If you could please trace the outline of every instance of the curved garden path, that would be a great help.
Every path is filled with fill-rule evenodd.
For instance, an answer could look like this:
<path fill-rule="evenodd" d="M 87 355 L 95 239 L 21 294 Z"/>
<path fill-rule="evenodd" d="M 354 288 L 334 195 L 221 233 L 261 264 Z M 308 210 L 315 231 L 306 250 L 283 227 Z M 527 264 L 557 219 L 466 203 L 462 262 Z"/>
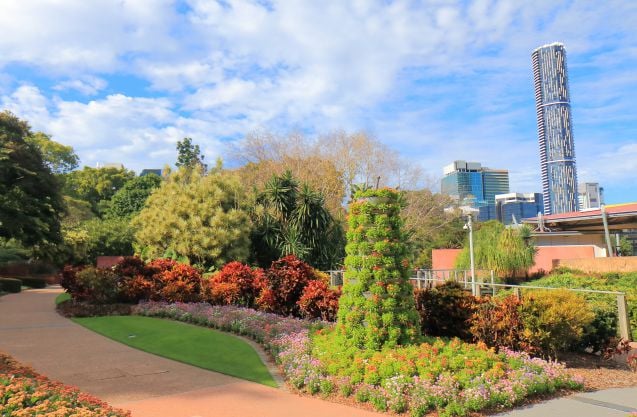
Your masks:
<path fill-rule="evenodd" d="M 7 295 L 0 298 L 0 350 L 9 354 L 22 363 L 51 378 L 79 388 L 115 406 L 133 411 L 133 417 L 241 417 L 245 416 L 274 417 L 298 416 L 317 417 L 339 416 L 356 417 L 372 417 L 380 414 L 308 397 L 303 397 L 276 389 L 187 365 L 137 350 L 101 336 L 57 314 L 55 310 L 54 299 L 62 291 L 58 289 L 42 289 Z"/>

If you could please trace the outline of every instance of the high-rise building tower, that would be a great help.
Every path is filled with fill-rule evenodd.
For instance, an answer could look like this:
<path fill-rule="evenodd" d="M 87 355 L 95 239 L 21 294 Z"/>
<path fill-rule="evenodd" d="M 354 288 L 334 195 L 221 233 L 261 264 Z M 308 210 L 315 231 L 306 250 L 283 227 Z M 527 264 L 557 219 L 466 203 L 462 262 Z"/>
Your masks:
<path fill-rule="evenodd" d="M 540 154 L 541 169 L 545 214 L 553 214 L 578 211 L 577 180 L 568 80 L 565 49 L 563 44 L 555 43 L 540 47 L 533 51 L 532 56 Z"/>
<path fill-rule="evenodd" d="M 599 183 L 580 183 L 578 186 L 578 195 L 579 211 L 589 209 L 600 208 L 603 203 L 604 205 L 604 191 L 603 187 L 599 187 Z"/>
<path fill-rule="evenodd" d="M 479 210 L 478 220 L 483 221 L 496 219 L 495 200 L 495 194 L 509 193 L 509 174 L 507 170 L 491 169 L 483 166 L 477 162 L 469 162 L 461 160 L 457 160 L 443 168 L 444 176 L 441 181 L 441 189 L 442 193 L 449 195 L 455 199 L 461 205 L 468 205 Z"/>

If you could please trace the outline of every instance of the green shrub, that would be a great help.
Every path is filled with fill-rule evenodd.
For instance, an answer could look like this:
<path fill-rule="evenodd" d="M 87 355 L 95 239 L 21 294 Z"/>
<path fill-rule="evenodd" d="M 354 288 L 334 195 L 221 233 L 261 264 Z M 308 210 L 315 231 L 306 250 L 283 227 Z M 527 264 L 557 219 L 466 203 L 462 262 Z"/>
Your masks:
<path fill-rule="evenodd" d="M 93 304 L 107 304 L 117 302 L 119 293 L 118 283 L 120 279 L 115 273 L 110 270 L 91 267 L 86 267 L 76 273 L 76 278 L 78 285 L 86 290 L 83 297 L 74 296 L 77 301 L 86 301 Z"/>
<path fill-rule="evenodd" d="M 598 275 L 590 274 L 586 274 L 580 271 L 563 268 L 555 269 L 552 274 L 535 281 L 528 282 L 528 285 L 551 287 L 570 288 L 589 289 L 607 291 L 619 291 L 625 293 L 628 306 L 633 339 L 637 339 L 637 272 L 623 273 L 609 273 Z M 616 316 L 617 308 L 616 296 L 605 294 L 586 293 L 581 295 L 590 303 L 597 305 L 603 305 L 605 310 L 612 311 Z"/>
<path fill-rule="evenodd" d="M 8 278 L 0 278 L 0 290 L 5 291 L 11 293 L 17 293 L 21 292 L 22 282 L 22 281 L 18 279 Z"/>
<path fill-rule="evenodd" d="M 524 337 L 529 344 L 540 349 L 544 355 L 554 357 L 560 352 L 566 351 L 581 342 L 585 330 L 593 322 L 595 315 L 584 298 L 571 291 L 565 290 L 553 290 L 549 291 L 538 291 L 524 298 L 520 307 L 520 316 L 524 326 Z"/>
<path fill-rule="evenodd" d="M 44 278 L 32 277 L 23 277 L 19 278 L 24 286 L 37 289 L 41 289 L 46 287 L 47 283 L 45 279 Z"/>
<path fill-rule="evenodd" d="M 584 351 L 589 349 L 596 353 L 601 352 L 608 347 L 609 343 L 617 336 L 618 320 L 616 308 L 610 307 L 602 303 L 592 303 L 591 307 L 594 314 L 593 320 L 585 329 L 580 341 L 573 347 L 576 350 L 580 350 Z"/>
<path fill-rule="evenodd" d="M 471 324 L 470 320 L 476 309 L 476 299 L 456 283 L 451 282 L 429 289 L 414 291 L 416 307 L 419 313 L 422 333 L 431 336 L 456 337 L 466 340 L 471 338 L 470 328 Z"/>

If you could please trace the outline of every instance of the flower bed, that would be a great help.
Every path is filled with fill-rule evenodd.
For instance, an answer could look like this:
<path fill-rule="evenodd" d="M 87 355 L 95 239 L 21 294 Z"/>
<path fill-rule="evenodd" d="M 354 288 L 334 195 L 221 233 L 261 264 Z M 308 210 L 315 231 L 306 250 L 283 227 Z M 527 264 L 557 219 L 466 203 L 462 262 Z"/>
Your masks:
<path fill-rule="evenodd" d="M 205 304 L 172 304 L 151 302 L 138 304 L 133 313 L 149 316 L 162 317 L 203 325 L 250 336 L 270 351 L 281 365 L 287 381 L 298 390 L 312 394 L 352 396 L 359 402 L 369 402 L 378 410 L 400 412 L 409 410 L 415 417 L 437 409 L 440 415 L 463 415 L 471 411 L 509 407 L 529 397 L 562 389 L 576 389 L 581 387 L 581 381 L 574 380 L 560 363 L 546 361 L 504 349 L 499 354 L 483 345 L 468 344 L 457 340 L 430 339 L 427 343 L 377 351 L 346 348 L 329 343 L 333 325 L 286 317 L 232 306 L 212 306 Z"/>
<path fill-rule="evenodd" d="M 87 417 L 130 417 L 130 412 L 114 408 L 92 396 L 82 393 L 78 390 L 50 380 L 38 374 L 31 369 L 20 365 L 9 356 L 0 353 L 0 416 L 8 416 L 23 417 L 44 415 L 54 417 L 78 416 Z"/>

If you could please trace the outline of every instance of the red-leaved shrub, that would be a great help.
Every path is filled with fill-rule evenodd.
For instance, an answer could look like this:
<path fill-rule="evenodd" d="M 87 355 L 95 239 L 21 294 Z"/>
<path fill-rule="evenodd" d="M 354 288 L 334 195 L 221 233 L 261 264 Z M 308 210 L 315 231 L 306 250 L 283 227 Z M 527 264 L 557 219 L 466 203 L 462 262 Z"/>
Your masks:
<path fill-rule="evenodd" d="M 493 299 L 486 299 L 477 305 L 475 312 L 472 317 L 470 332 L 476 341 L 485 343 L 487 346 L 496 348 L 505 347 L 515 350 L 522 350 L 531 353 L 536 353 L 536 349 L 528 344 L 525 339 L 524 332 L 524 325 L 520 315 L 520 310 L 521 302 L 515 295 L 511 295 L 501 300 Z"/>
<path fill-rule="evenodd" d="M 84 266 L 76 266 L 66 265 L 60 274 L 59 281 L 61 286 L 70 294 L 73 299 L 81 300 L 85 299 L 88 295 L 88 291 L 86 287 L 81 284 L 77 279 L 77 273 L 83 269 L 84 269 Z"/>
<path fill-rule="evenodd" d="M 260 268 L 254 269 L 239 262 L 234 261 L 227 264 L 209 280 L 205 282 L 204 296 L 210 303 L 227 305 L 231 304 L 249 307 L 253 306 L 259 293 L 260 289 L 256 284 L 262 281 L 263 272 Z"/>
<path fill-rule="evenodd" d="M 169 259 L 156 259 L 147 265 L 148 269 L 153 273 L 151 279 L 155 287 L 149 299 L 157 301 L 178 302 L 197 302 L 201 300 L 201 282 L 202 278 L 201 273 L 197 268 Z"/>
<path fill-rule="evenodd" d="M 341 289 L 332 289 L 322 280 L 310 280 L 306 286 L 297 304 L 300 310 L 301 315 L 305 318 L 316 319 L 320 319 L 328 321 L 335 321 L 339 303 L 339 299 L 341 295 Z"/>
<path fill-rule="evenodd" d="M 146 265 L 144 261 L 140 258 L 136 256 L 126 256 L 113 267 L 113 271 L 122 278 L 127 277 L 132 277 L 140 275 L 148 275 L 148 270 Z"/>
<path fill-rule="evenodd" d="M 456 337 L 466 340 L 471 340 L 469 329 L 471 325 L 471 319 L 475 311 L 477 300 L 457 283 L 450 282 L 431 288 L 414 290 L 415 304 L 420 316 L 421 331 L 425 335 L 447 337 Z"/>
<path fill-rule="evenodd" d="M 257 286 L 261 289 L 260 294 L 256 301 L 257 305 L 263 310 L 283 315 L 293 315 L 300 316 L 300 311 L 297 302 L 300 298 L 305 287 L 309 281 L 318 278 L 313 268 L 293 255 L 289 255 L 271 263 L 271 267 L 267 270 L 263 276 L 257 279 Z"/>
<path fill-rule="evenodd" d="M 149 300 L 156 291 L 156 285 L 152 278 L 153 272 L 145 263 L 141 258 L 134 256 L 124 257 L 124 259 L 114 266 L 113 270 L 117 275 L 121 277 L 121 286 L 120 290 L 121 296 L 124 301 L 135 302 L 142 300 Z"/>

